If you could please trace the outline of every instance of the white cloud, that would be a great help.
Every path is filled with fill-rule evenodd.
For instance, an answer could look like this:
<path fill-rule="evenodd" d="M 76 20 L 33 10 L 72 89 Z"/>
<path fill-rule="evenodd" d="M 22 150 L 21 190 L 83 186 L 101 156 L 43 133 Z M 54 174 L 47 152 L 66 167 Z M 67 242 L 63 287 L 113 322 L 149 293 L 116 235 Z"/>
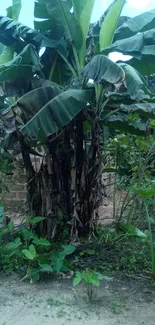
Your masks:
<path fill-rule="evenodd" d="M 124 7 L 122 14 L 125 15 L 132 17 L 142 13 L 143 12 L 149 10 L 155 9 L 155 0 L 127 0 L 127 2 Z M 33 25 L 33 12 L 34 0 L 22 0 L 22 9 L 20 17 L 20 22 L 32 27 Z M 98 20 L 102 15 L 107 8 L 113 1 L 114 0 L 96 0 L 93 14 L 92 18 L 92 22 L 94 22 Z M 12 4 L 12 0 L 0 0 L 0 15 L 5 15 L 6 13 L 5 9 Z"/>
<path fill-rule="evenodd" d="M 122 12 L 122 15 L 126 15 L 132 17 L 142 13 L 142 12 L 147 11 L 154 9 L 155 9 L 155 1 L 153 0 L 127 0 L 127 1 Z M 114 0 L 104 0 L 106 1 L 100 0 L 96 0 L 95 5 L 93 17 L 93 21 L 97 20 L 104 12 L 113 1 Z"/>
<path fill-rule="evenodd" d="M 150 7 L 150 5 L 153 5 L 153 1 L 151 0 L 128 0 L 126 6 L 126 7 L 133 8 L 146 9 Z"/>
<path fill-rule="evenodd" d="M 19 19 L 20 22 L 30 27 L 33 27 L 33 15 L 34 1 L 32 0 L 22 0 L 22 8 Z M 12 0 L 6 0 L 1 3 L 2 0 L 0 0 L 0 15 L 6 15 L 6 8 L 7 8 L 12 5 Z"/>

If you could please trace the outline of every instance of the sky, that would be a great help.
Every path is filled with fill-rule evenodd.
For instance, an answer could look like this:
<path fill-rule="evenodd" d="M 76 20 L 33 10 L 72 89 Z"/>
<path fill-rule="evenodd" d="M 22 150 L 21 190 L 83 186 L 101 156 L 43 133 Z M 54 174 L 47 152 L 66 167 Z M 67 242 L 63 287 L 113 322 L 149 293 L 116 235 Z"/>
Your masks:
<path fill-rule="evenodd" d="M 155 0 L 126 0 L 126 3 L 123 9 L 122 14 L 128 16 L 133 17 L 142 13 L 150 10 L 155 9 Z M 19 21 L 25 25 L 30 27 L 33 28 L 33 16 L 34 0 L 22 0 L 22 8 L 21 13 L 19 19 Z M 99 20 L 99 19 L 107 8 L 113 1 L 114 0 L 96 0 L 92 17 L 92 22 Z M 12 0 L 6 0 L 2 2 L 2 0 L 0 0 L 0 12 L 0 16 L 6 15 L 6 13 L 5 9 L 7 8 L 12 4 Z M 110 56 L 111 60 L 115 61 L 115 62 L 121 59 L 122 60 L 127 60 L 131 57 L 125 56 L 119 53 L 114 52 L 110 54 Z"/>
<path fill-rule="evenodd" d="M 122 12 L 122 15 L 126 15 L 132 17 L 133 17 L 146 11 L 149 10 L 155 9 L 155 1 L 153 0 L 127 0 L 127 2 Z M 34 0 L 22 0 L 22 9 L 20 17 L 20 22 L 30 27 L 33 27 L 33 8 Z M 97 21 L 107 8 L 112 2 L 112 0 L 96 0 L 94 11 L 92 17 L 92 22 L 93 22 Z M 12 1 L 13 0 L 6 0 L 2 2 L 2 0 L 0 0 L 0 11 L 0 16 L 5 14 L 5 9 L 11 5 Z"/>

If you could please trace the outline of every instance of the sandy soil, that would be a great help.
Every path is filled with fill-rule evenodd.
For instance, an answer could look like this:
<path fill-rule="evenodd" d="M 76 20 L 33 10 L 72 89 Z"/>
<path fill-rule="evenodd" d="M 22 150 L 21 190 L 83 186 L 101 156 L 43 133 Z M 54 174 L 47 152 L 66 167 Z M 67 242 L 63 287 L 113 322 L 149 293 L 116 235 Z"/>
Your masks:
<path fill-rule="evenodd" d="M 93 304 L 89 303 L 83 287 L 79 287 L 76 293 L 72 290 L 72 285 L 70 280 L 59 280 L 61 281 L 49 280 L 32 285 L 26 282 L 21 282 L 17 276 L 3 277 L 1 274 L 0 279 L 0 325 L 39 325 L 43 324 L 48 325 L 108 325 L 139 325 L 144 324 L 151 325 L 155 325 L 155 287 L 149 283 L 142 280 L 128 280 L 120 278 L 116 278 L 110 283 L 103 283 L 96 294 Z"/>

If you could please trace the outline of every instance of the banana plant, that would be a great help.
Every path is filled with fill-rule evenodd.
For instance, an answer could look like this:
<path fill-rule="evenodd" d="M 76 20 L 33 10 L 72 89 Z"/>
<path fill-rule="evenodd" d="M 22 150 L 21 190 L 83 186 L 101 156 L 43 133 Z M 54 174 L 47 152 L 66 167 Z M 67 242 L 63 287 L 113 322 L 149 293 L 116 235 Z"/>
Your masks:
<path fill-rule="evenodd" d="M 6 88 L 8 81 L 13 86 L 19 84 L 22 88 L 23 92 L 22 96 L 17 93 L 13 104 L 1 112 L 0 117 L 6 134 L 0 147 L 5 150 L 13 146 L 14 151 L 22 154 L 28 180 L 28 199 L 31 212 L 34 217 L 40 215 L 46 218 L 36 229 L 42 236 L 46 235 L 50 241 L 63 224 L 69 225 L 71 237 L 87 233 L 93 227 L 101 197 L 102 153 L 101 141 L 103 134 L 104 125 L 115 129 L 138 134 L 145 134 L 149 126 L 149 118 L 154 116 L 155 108 L 153 94 L 148 90 L 145 78 L 132 66 L 127 63 L 115 63 L 110 60 L 108 55 L 120 40 L 115 41 L 121 28 L 127 24 L 131 30 L 130 19 L 120 19 L 121 12 L 125 4 L 125 0 L 115 0 L 105 12 L 98 30 L 97 43 L 94 39 L 94 31 L 95 27 L 90 24 L 91 14 L 96 1 L 90 0 L 36 0 L 34 8 L 34 22 L 35 30 L 31 29 L 8 17 L 0 17 L 0 40 L 5 46 L 14 47 L 15 51 L 13 59 L 0 66 L 0 82 L 6 83 L 3 92 L 8 93 Z M 142 29 L 153 28 L 154 19 L 149 15 L 150 26 L 148 20 L 132 32 L 137 38 Z M 43 158 L 39 172 L 35 171 L 30 154 L 38 155 Z M 90 47 L 90 39 L 96 50 L 89 55 Z M 134 51 L 136 44 L 131 43 L 131 56 Z M 44 55 L 39 56 L 40 49 L 45 47 Z M 136 118 L 130 119 L 131 114 L 136 112 Z M 128 38 L 128 47 L 131 42 Z M 148 107 L 145 102 L 150 102 Z M 150 30 L 151 40 L 153 36 Z M 92 78 L 93 83 L 89 83 Z"/>

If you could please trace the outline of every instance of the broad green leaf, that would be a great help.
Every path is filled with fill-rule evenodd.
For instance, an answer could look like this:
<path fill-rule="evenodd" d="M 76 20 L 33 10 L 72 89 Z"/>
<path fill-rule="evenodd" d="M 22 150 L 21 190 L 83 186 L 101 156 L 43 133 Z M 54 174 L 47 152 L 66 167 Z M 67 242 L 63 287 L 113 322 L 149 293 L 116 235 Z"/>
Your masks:
<path fill-rule="evenodd" d="M 126 62 L 140 72 L 143 76 L 149 76 L 155 74 L 155 68 L 154 59 L 154 55 L 148 55 L 145 57 L 144 55 L 142 59 L 139 59 L 133 58 Z"/>
<path fill-rule="evenodd" d="M 47 246 L 47 247 L 52 245 L 50 243 L 47 239 L 43 238 L 35 238 L 33 241 L 34 244 L 38 246 Z"/>
<path fill-rule="evenodd" d="M 28 27 L 10 18 L 6 17 L 0 16 L 0 42 L 7 46 L 15 46 L 16 49 L 18 53 L 22 51 L 25 46 L 31 44 L 38 47 L 45 47 L 56 48 L 61 42 L 61 40 L 57 41 L 50 38 L 40 33 L 35 30 Z"/>
<path fill-rule="evenodd" d="M 12 221 L 11 220 L 5 229 L 4 227 L 4 229 L 0 231 L 0 237 L 8 233 L 12 232 L 12 231 L 14 228 L 14 222 Z"/>
<path fill-rule="evenodd" d="M 15 248 L 15 250 L 22 245 L 22 243 L 20 239 L 21 238 L 16 238 L 13 242 L 9 242 L 5 247 L 9 250 L 14 250 Z"/>
<path fill-rule="evenodd" d="M 79 56 L 81 69 L 83 69 L 85 61 L 86 51 L 86 41 L 88 34 L 90 23 L 91 18 L 93 9 L 94 8 L 95 0 L 73 0 L 73 9 L 81 28 L 83 38 L 81 47 L 79 52 Z"/>
<path fill-rule="evenodd" d="M 144 238 L 146 239 L 147 237 L 145 233 L 141 231 L 136 227 L 132 224 L 126 223 L 128 224 L 122 224 L 123 228 L 123 229 L 127 234 L 128 236 L 132 236 L 137 237 Z"/>
<path fill-rule="evenodd" d="M 43 21 L 34 21 L 34 26 L 35 30 L 36 30 L 40 32 L 44 32 L 48 30 L 51 30 L 53 25 L 53 29 L 54 27 L 53 21 L 52 19 L 48 19 L 47 21 L 47 19 Z"/>
<path fill-rule="evenodd" d="M 114 129 L 117 130 L 126 132 L 137 135 L 145 135 L 145 134 L 147 130 L 147 126 L 145 122 L 133 120 L 133 121 L 128 119 L 128 116 L 124 114 L 116 114 L 112 115 L 109 115 L 104 121 L 104 125 Z"/>
<path fill-rule="evenodd" d="M 41 66 L 39 57 L 35 49 L 32 45 L 27 45 L 20 54 L 15 56 L 13 60 L 10 61 L 3 64 L 0 64 L 0 81 L 8 81 L 27 78 L 32 76 L 35 72 L 40 70 L 43 67 Z"/>
<path fill-rule="evenodd" d="M 100 281 L 98 277 L 96 272 L 91 271 L 89 272 L 90 271 L 86 272 L 84 272 L 86 271 L 82 272 L 82 278 L 86 283 L 86 284 L 90 285 L 94 285 L 98 287 L 100 283 Z"/>
<path fill-rule="evenodd" d="M 8 233 L 9 232 L 11 232 L 14 228 L 14 222 L 12 221 L 11 220 L 7 226 Z"/>
<path fill-rule="evenodd" d="M 62 47 L 59 46 L 58 51 L 57 53 L 54 49 L 47 48 L 43 55 L 41 59 L 41 61 L 43 65 L 43 70 L 42 70 L 46 78 L 58 84 L 58 85 L 65 86 L 69 84 L 73 75 L 73 73 L 70 68 L 70 63 L 68 66 L 68 52 L 66 48 L 66 50 Z M 76 73 L 74 70 L 75 75 L 76 77 Z"/>
<path fill-rule="evenodd" d="M 51 265 L 47 264 L 40 264 L 41 270 L 39 271 L 44 272 L 52 273 L 53 271 L 53 267 L 52 269 Z"/>
<path fill-rule="evenodd" d="M 62 268 L 64 260 L 64 258 L 65 256 L 58 252 L 53 252 L 52 255 L 52 262 L 53 268 L 56 272 L 60 272 Z"/>
<path fill-rule="evenodd" d="M 71 11 L 71 2 L 66 0 L 56 0 L 58 1 L 52 0 L 45 0 L 41 2 L 45 2 L 49 15 L 50 13 L 51 18 L 55 19 L 58 24 L 63 24 L 65 31 L 65 36 L 69 43 L 73 46 L 75 46 L 75 47 L 78 52 L 80 48 L 82 43 L 82 34 L 80 26 L 75 16 Z"/>
<path fill-rule="evenodd" d="M 137 113 L 141 116 L 143 116 L 147 118 L 155 118 L 155 104 L 153 103 L 136 103 L 138 104 L 134 103 L 136 104 L 126 105 L 122 104 L 121 106 L 121 110 L 124 112 L 129 113 Z"/>
<path fill-rule="evenodd" d="M 62 38 L 64 38 L 64 28 L 62 24 L 63 23 L 59 24 L 57 22 L 57 16 L 51 18 L 51 16 L 48 11 L 45 3 L 41 2 L 36 2 L 35 0 L 34 11 L 34 17 L 38 19 L 34 21 L 34 26 L 35 30 L 43 32 L 46 31 L 50 31 L 50 34 L 54 40 L 59 40 Z M 56 56 L 56 53 L 55 54 Z"/>
<path fill-rule="evenodd" d="M 115 41 L 118 40 L 127 38 L 132 36 L 140 32 L 144 32 L 152 29 L 155 28 L 155 9 L 152 10 L 147 12 L 145 12 L 135 17 L 131 18 L 122 24 L 116 31 L 114 39 Z"/>
<path fill-rule="evenodd" d="M 120 16 L 118 23 L 117 29 L 130 19 L 130 17 L 126 16 Z M 118 30 L 116 30 L 115 35 L 117 31 Z"/>
<path fill-rule="evenodd" d="M 124 80 L 125 74 L 122 68 L 105 56 L 103 55 L 96 55 L 85 67 L 82 73 L 84 77 L 89 78 L 87 79 L 92 79 L 97 83 L 101 83 L 104 81 L 105 81 L 112 84 L 116 84 Z"/>
<path fill-rule="evenodd" d="M 61 245 L 64 250 L 64 252 L 63 250 L 64 255 L 69 255 L 73 253 L 74 251 L 75 253 L 76 247 L 75 246 L 69 245 Z"/>
<path fill-rule="evenodd" d="M 13 47 L 9 47 L 5 46 L 2 53 L 1 52 L 0 59 L 0 65 L 7 63 L 7 62 L 12 60 L 13 58 L 14 53 L 14 49 Z"/>
<path fill-rule="evenodd" d="M 136 192 L 142 196 L 146 197 L 150 197 L 155 195 L 155 188 L 140 188 L 136 189 Z"/>
<path fill-rule="evenodd" d="M 98 287 L 99 287 L 100 283 L 100 280 L 98 278 L 94 277 L 93 276 L 90 280 L 90 284 L 94 285 Z"/>
<path fill-rule="evenodd" d="M 40 110 L 52 99 L 56 96 L 60 94 L 62 92 L 60 88 L 55 86 L 51 87 L 49 86 L 45 86 L 47 87 L 41 87 L 33 90 L 27 93 L 23 96 L 20 98 L 11 106 L 10 107 L 9 112 L 7 108 L 6 113 L 5 115 L 5 111 L 3 115 L 3 120 L 7 117 L 7 113 L 9 113 L 8 119 L 9 118 L 10 120 L 10 110 L 14 112 L 14 111 L 18 111 L 20 115 L 21 115 L 21 111 L 23 113 L 24 117 L 28 121 Z M 21 110 L 20 113 L 19 111 L 19 106 Z"/>
<path fill-rule="evenodd" d="M 101 27 L 105 18 L 110 11 L 113 5 L 113 3 L 111 3 L 111 4 L 101 17 L 101 18 L 97 23 L 91 24 L 90 25 L 93 31 L 93 47 L 95 47 L 95 53 L 99 53 L 100 52 L 99 45 L 99 40 Z M 123 23 L 129 19 L 130 19 L 130 17 L 122 16 L 120 16 L 119 19 L 117 27 L 120 27 Z M 90 40 L 91 42 L 91 37 Z M 93 48 L 92 49 L 93 51 Z"/>
<path fill-rule="evenodd" d="M 87 4 L 88 0 L 72 0 L 73 10 L 74 13 L 77 19 L 79 19 L 83 11 Z"/>
<path fill-rule="evenodd" d="M 110 281 L 114 278 L 106 276 L 105 276 L 102 274 L 98 272 L 92 272 L 92 278 L 98 279 L 99 281 L 103 280 L 108 281 Z"/>
<path fill-rule="evenodd" d="M 61 93 L 61 89 L 58 87 L 54 87 L 56 86 L 51 87 L 47 86 L 48 87 L 43 87 L 35 89 L 32 91 L 26 94 L 20 98 L 12 105 L 11 105 L 9 109 L 8 108 L 2 113 L 3 123 L 3 127 L 5 131 L 5 124 L 6 126 L 6 130 L 8 133 L 8 125 L 10 128 L 10 134 L 6 135 L 2 141 L 1 144 L 1 148 L 8 150 L 14 150 L 14 147 L 16 147 L 16 142 L 15 138 L 11 135 L 11 131 L 14 132 L 14 124 L 15 126 L 17 120 L 17 124 L 18 128 L 20 128 L 25 123 L 31 119 L 46 103 L 57 95 Z M 32 148 L 29 148 L 29 151 L 31 154 L 38 155 L 37 151 L 36 153 Z M 16 114 L 17 115 L 17 119 L 15 119 Z M 20 115 L 20 119 L 19 121 L 19 117 Z M 12 119 L 12 124 L 11 122 Z"/>
<path fill-rule="evenodd" d="M 2 230 L 0 230 L 0 238 L 4 235 L 8 233 L 7 228 L 6 228 Z"/>
<path fill-rule="evenodd" d="M 43 248 L 42 253 L 39 253 L 38 257 L 37 255 L 37 260 L 39 264 L 49 264 L 47 265 L 51 264 L 50 261 L 50 256 L 46 255 L 45 254 L 45 253 Z"/>
<path fill-rule="evenodd" d="M 43 19 L 47 19 L 51 17 L 52 16 L 48 13 L 51 11 L 53 12 L 54 10 L 54 13 L 57 7 L 58 6 L 57 1 L 51 1 L 51 6 L 50 10 L 48 6 L 50 2 L 49 0 L 35 0 L 34 11 L 34 15 L 36 18 Z M 72 4 L 72 0 L 64 0 L 62 1 L 67 2 L 67 7 L 69 11 L 71 10 L 73 5 Z"/>
<path fill-rule="evenodd" d="M 34 17 L 37 18 L 42 19 L 46 19 L 50 18 L 50 15 L 46 7 L 45 0 L 43 4 L 43 1 L 35 1 L 34 8 Z"/>
<path fill-rule="evenodd" d="M 154 38 L 154 30 L 150 31 L 148 31 L 144 33 L 139 33 L 134 36 L 130 37 L 131 38 L 126 38 L 122 40 L 115 41 L 111 46 L 107 47 L 104 52 L 107 54 L 111 52 L 115 52 L 115 51 L 123 53 L 123 54 L 130 55 L 139 59 L 141 59 L 141 54 L 144 49 L 144 47 L 148 48 L 148 55 L 150 51 L 150 55 L 151 54 L 153 50 L 153 47 L 149 47 L 146 45 L 152 45 L 148 43 L 150 43 L 153 42 Z"/>
<path fill-rule="evenodd" d="M 107 54 L 111 52 L 119 52 L 133 57 L 134 58 L 129 61 L 126 62 L 130 64 L 142 74 L 145 75 L 153 74 L 155 70 L 154 63 L 154 59 L 155 47 L 154 42 L 155 44 L 155 28 L 142 33 L 138 33 L 135 35 L 131 37 L 116 41 L 111 46 L 106 49 L 105 49 L 104 53 Z"/>
<path fill-rule="evenodd" d="M 36 257 L 37 256 L 36 251 L 34 245 L 30 245 L 29 248 L 30 249 L 23 249 L 22 252 L 26 258 L 30 260 L 34 260 Z"/>
<path fill-rule="evenodd" d="M 147 236 L 147 235 L 139 229 L 137 227 L 136 230 L 136 236 L 140 238 L 145 238 L 146 240 Z"/>
<path fill-rule="evenodd" d="M 139 91 L 143 90 L 144 91 L 147 86 L 147 82 L 146 81 L 140 73 L 133 68 L 133 67 L 129 65 L 124 63 L 119 63 L 121 64 L 117 64 L 124 70 L 125 74 L 125 78 L 127 90 L 127 93 L 134 99 L 139 99 L 138 96 L 138 95 L 141 96 L 141 92 Z"/>
<path fill-rule="evenodd" d="M 17 21 L 18 20 L 21 8 L 21 0 L 12 0 L 12 6 L 10 6 L 7 10 L 7 17 Z M 0 59 L 0 64 L 4 64 L 5 63 L 12 60 L 14 55 L 14 46 L 12 47 L 5 46 L 2 53 L 1 52 Z"/>
<path fill-rule="evenodd" d="M 35 217 L 33 218 L 28 218 L 28 223 L 32 224 L 36 224 L 46 219 L 43 217 Z"/>
<path fill-rule="evenodd" d="M 36 256 L 36 250 L 33 244 L 29 246 L 29 253 L 30 251 L 32 255 Z"/>
<path fill-rule="evenodd" d="M 40 269 L 39 268 L 29 267 L 29 270 L 28 268 L 26 279 L 27 277 L 31 279 L 31 283 L 34 281 L 39 281 L 40 277 L 40 273 L 39 275 Z"/>
<path fill-rule="evenodd" d="M 75 287 L 80 283 L 82 279 L 82 275 L 81 272 L 76 272 L 75 278 L 73 280 L 73 287 Z"/>
<path fill-rule="evenodd" d="M 115 0 L 111 6 L 102 24 L 102 26 L 100 32 L 99 42 L 100 48 L 100 52 L 101 52 L 107 47 L 111 45 L 114 37 L 115 31 L 117 27 L 120 15 L 124 6 L 126 1 L 124 0 Z"/>
<path fill-rule="evenodd" d="M 21 0 L 12 0 L 12 7 L 11 5 L 8 9 L 7 7 L 7 17 L 11 18 L 16 21 L 18 21 L 19 16 L 21 9 L 22 5 L 21 4 Z"/>
<path fill-rule="evenodd" d="M 35 239 L 37 237 L 35 233 L 34 235 L 34 233 L 23 226 L 21 226 L 20 229 L 19 229 L 22 236 L 24 240 Z"/>
<path fill-rule="evenodd" d="M 91 95 L 91 92 L 84 90 L 76 90 L 70 89 L 55 97 L 44 106 L 25 126 L 20 129 L 22 133 L 31 137 L 37 137 L 40 133 L 44 138 L 50 135 L 60 131 L 63 127 L 70 123 L 85 107 Z"/>

